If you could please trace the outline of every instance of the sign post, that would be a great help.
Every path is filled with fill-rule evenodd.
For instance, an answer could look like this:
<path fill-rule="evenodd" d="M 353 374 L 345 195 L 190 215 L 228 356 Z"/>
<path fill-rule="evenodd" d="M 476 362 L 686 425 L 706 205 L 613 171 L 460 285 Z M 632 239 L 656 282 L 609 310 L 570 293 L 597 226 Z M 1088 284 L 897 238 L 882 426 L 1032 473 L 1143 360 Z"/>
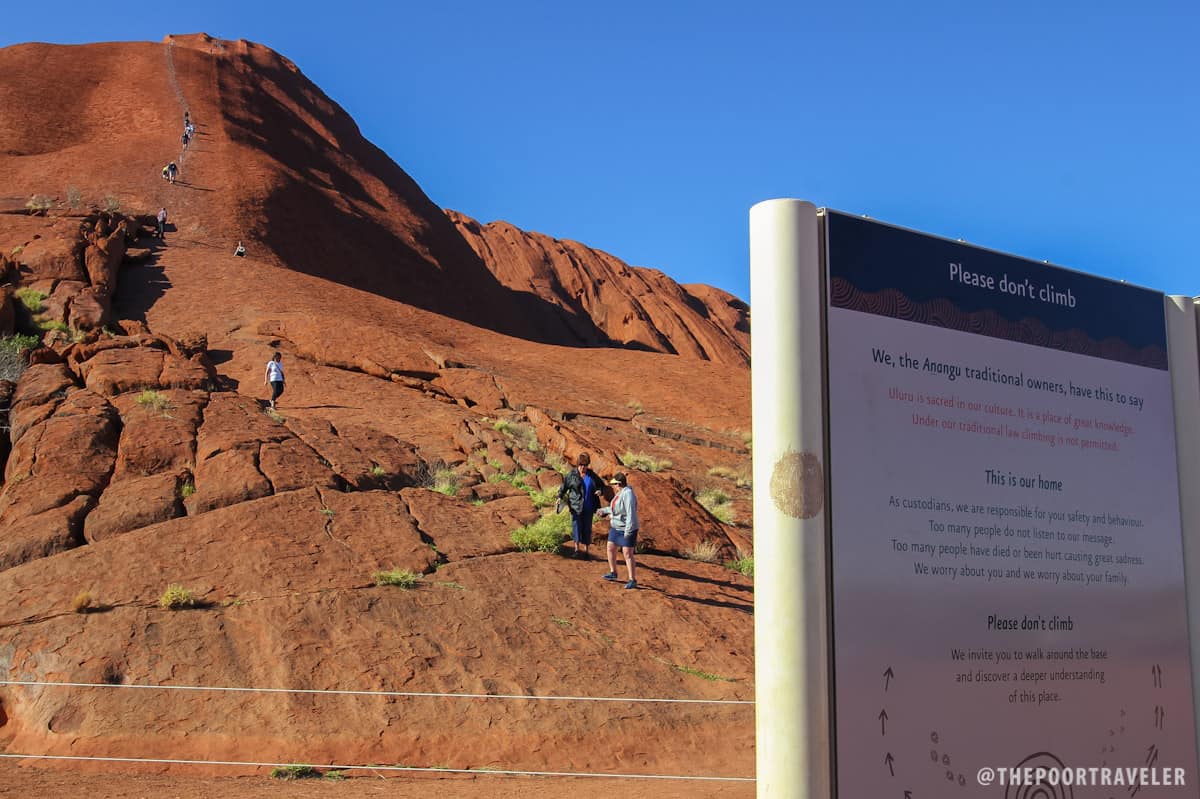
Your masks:
<path fill-rule="evenodd" d="M 828 573 L 824 439 L 822 314 L 825 295 L 822 288 L 817 211 L 812 204 L 794 200 L 776 200 L 758 204 L 750 211 L 751 288 L 754 332 L 752 339 L 753 458 L 756 592 L 755 639 L 757 796 L 826 799 L 831 795 L 828 653 Z"/>
<path fill-rule="evenodd" d="M 1188 300 L 787 200 L 757 204 L 751 211 L 758 788 L 759 797 L 1073 796 L 1076 789 L 1130 789 L 1131 773 L 1195 793 L 1197 737 L 1192 649 L 1200 643 L 1200 585 L 1200 548 L 1181 534 L 1200 525 L 1200 499 L 1180 488 L 1200 481 L 1200 387 L 1195 308 Z"/>

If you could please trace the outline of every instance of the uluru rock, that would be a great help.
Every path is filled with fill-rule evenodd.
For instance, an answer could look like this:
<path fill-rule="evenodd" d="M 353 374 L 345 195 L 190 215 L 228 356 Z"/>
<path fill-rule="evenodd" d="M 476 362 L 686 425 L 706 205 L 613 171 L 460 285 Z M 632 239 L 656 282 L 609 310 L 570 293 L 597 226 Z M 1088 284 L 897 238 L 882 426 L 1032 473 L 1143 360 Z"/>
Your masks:
<path fill-rule="evenodd" d="M 291 61 L 255 43 L 175 35 L 164 42 L 61 46 L 33 44 L 0 49 L 0 182 L 9 196 L 60 195 L 66 174 L 82 199 L 78 210 L 55 205 L 43 218 L 0 212 L 0 250 L 39 257 L 39 271 L 9 272 L 22 286 L 49 294 L 49 316 L 76 329 L 49 333 L 13 396 L 11 453 L 0 493 L 0 536 L 0 656 L 12 672 L 47 681 L 355 689 L 440 694 L 647 696 L 727 700 L 753 698 L 753 584 L 734 571 L 676 556 L 703 539 L 728 548 L 750 543 L 749 490 L 730 484 L 742 527 L 722 526 L 695 502 L 712 466 L 748 462 L 749 378 L 745 304 L 715 289 L 682 285 L 587 246 L 447 214 Z M 618 760 L 650 773 L 688 773 L 701 750 L 712 773 L 753 774 L 753 707 L 686 705 L 633 707 L 614 717 L 606 704 L 446 698 L 97 690 L 63 691 L 9 685 L 0 697 L 0 748 L 45 754 L 244 760 L 246 746 L 276 762 L 393 763 L 601 771 Z M 640 557 L 641 590 L 628 592 L 599 579 L 600 564 L 512 550 L 511 532 L 540 518 L 529 492 L 555 490 L 563 467 L 585 450 L 606 477 L 626 453 L 648 452 L 673 464 L 654 476 L 631 473 L 654 551 Z M 199 133 L 175 186 L 158 177 L 163 164 L 178 155 L 179 125 L 186 107 Z M 283 352 L 288 385 L 275 414 L 267 414 L 263 366 L 275 350 Z M 172 612 L 158 605 L 169 583 L 192 590 L 201 606 Z M 165 238 L 129 244 L 162 205 L 171 215 Z M 394 569 L 417 574 L 413 588 L 376 584 L 377 573 Z M 103 612 L 73 613 L 79 592 L 89 592 Z M 38 251 L 75 251 L 77 266 Z"/>
<path fill-rule="evenodd" d="M 93 543 L 116 535 L 145 527 L 183 515 L 183 506 L 180 490 L 191 477 L 186 471 L 177 474 L 165 473 L 115 480 L 105 489 L 97 507 L 88 514 L 83 531 L 87 542 Z"/>
<path fill-rule="evenodd" d="M 542 324 L 557 323 L 554 334 L 564 343 L 589 345 L 614 344 L 695 357 L 743 367 L 749 363 L 748 306 L 726 293 L 708 286 L 688 292 L 659 271 L 629 266 L 611 255 L 575 242 L 527 232 L 501 221 L 483 225 L 459 213 L 448 211 L 449 218 L 505 286 L 546 301 L 553 309 Z"/>

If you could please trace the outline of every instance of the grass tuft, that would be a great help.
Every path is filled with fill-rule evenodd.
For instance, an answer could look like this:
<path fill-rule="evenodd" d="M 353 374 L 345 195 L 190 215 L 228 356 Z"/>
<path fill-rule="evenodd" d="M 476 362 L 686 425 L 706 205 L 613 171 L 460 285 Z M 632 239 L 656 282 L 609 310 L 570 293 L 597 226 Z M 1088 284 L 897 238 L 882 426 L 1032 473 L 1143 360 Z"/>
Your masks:
<path fill-rule="evenodd" d="M 724 479 L 734 483 L 737 488 L 749 488 L 752 484 L 747 468 L 736 469 L 727 466 L 720 465 L 710 468 L 707 472 L 709 476 Z"/>
<path fill-rule="evenodd" d="M 51 208 L 53 204 L 52 199 L 47 195 L 33 195 L 25 204 L 26 209 L 32 214 L 43 214 Z"/>
<path fill-rule="evenodd" d="M 406 590 L 414 588 L 421 580 L 421 575 L 411 571 L 395 568 L 389 571 L 381 571 L 377 572 L 373 575 L 373 579 L 376 586 L 395 586 Z"/>
<path fill-rule="evenodd" d="M 512 542 L 519 551 L 528 552 L 532 551 L 553 553 L 558 551 L 562 544 L 570 537 L 571 521 L 569 514 L 549 514 L 542 517 L 533 523 L 513 531 L 511 535 Z"/>
<path fill-rule="evenodd" d="M 726 567 L 738 572 L 752 579 L 754 578 L 754 560 L 753 555 L 748 555 L 739 550 L 735 559 L 724 563 Z"/>
<path fill-rule="evenodd" d="M 43 312 L 44 308 L 44 301 L 48 295 L 44 293 L 28 287 L 24 287 L 16 290 L 15 295 L 17 299 L 25 308 L 30 314 L 37 314 Z"/>
<path fill-rule="evenodd" d="M 432 485 L 429 487 L 434 491 L 449 496 L 455 496 L 458 491 L 458 476 L 452 469 L 439 469 L 434 473 Z"/>
<path fill-rule="evenodd" d="M 671 467 L 672 463 L 670 460 L 656 458 L 643 452 L 635 453 L 627 451 L 619 456 L 619 460 L 625 467 L 647 472 L 658 472 Z"/>
<path fill-rule="evenodd" d="M 386 473 L 386 470 L 380 465 L 377 464 L 372 466 L 370 470 L 370 474 L 372 477 L 379 478 L 383 477 Z"/>
<path fill-rule="evenodd" d="M 558 497 L 558 488 L 551 487 L 544 490 L 540 490 L 530 487 L 526 489 L 534 506 L 537 510 L 555 505 Z"/>
<path fill-rule="evenodd" d="M 172 610 L 188 609 L 198 607 L 200 602 L 190 590 L 179 584 L 170 584 L 158 601 L 161 608 Z"/>
<path fill-rule="evenodd" d="M 86 613 L 95 607 L 95 599 L 91 592 L 85 590 L 78 593 L 74 598 L 72 602 L 72 610 L 77 613 Z"/>
<path fill-rule="evenodd" d="M 679 672 L 700 678 L 709 681 L 714 681 L 737 682 L 735 678 L 727 677 L 707 672 L 690 667 L 672 664 L 672 668 Z"/>
<path fill-rule="evenodd" d="M 272 779 L 288 780 L 311 779 L 319 778 L 322 776 L 319 770 L 311 766 L 305 765 L 290 765 L 272 768 L 270 775 Z"/>
<path fill-rule="evenodd" d="M 168 399 L 165 395 L 158 391 L 150 389 L 146 389 L 141 392 L 137 398 L 138 405 L 144 408 L 160 411 L 165 411 L 170 407 L 170 403 Z"/>
<path fill-rule="evenodd" d="M 15 334 L 1 339 L 0 340 L 0 347 L 17 354 L 37 348 L 40 344 L 40 340 L 37 336 L 30 334 Z"/>
<path fill-rule="evenodd" d="M 724 524 L 733 524 L 735 517 L 730 497 L 727 493 L 719 489 L 706 489 L 697 495 L 697 502 L 716 518 Z"/>
<path fill-rule="evenodd" d="M 715 563 L 718 558 L 720 547 L 717 543 L 710 540 L 704 540 L 698 542 L 684 552 L 685 557 L 691 560 L 708 563 Z"/>
<path fill-rule="evenodd" d="M 56 331 L 70 334 L 72 332 L 70 327 L 64 322 L 57 320 L 43 320 L 36 321 L 37 328 L 45 332 Z"/>
<path fill-rule="evenodd" d="M 190 497 L 195 493 L 195 486 L 193 481 L 190 478 L 181 484 L 178 491 L 180 498 L 185 500 Z"/>
<path fill-rule="evenodd" d="M 540 452 L 541 446 L 533 429 L 528 425 L 501 419 L 494 422 L 493 428 L 497 431 L 514 440 L 516 444 L 531 452 Z"/>

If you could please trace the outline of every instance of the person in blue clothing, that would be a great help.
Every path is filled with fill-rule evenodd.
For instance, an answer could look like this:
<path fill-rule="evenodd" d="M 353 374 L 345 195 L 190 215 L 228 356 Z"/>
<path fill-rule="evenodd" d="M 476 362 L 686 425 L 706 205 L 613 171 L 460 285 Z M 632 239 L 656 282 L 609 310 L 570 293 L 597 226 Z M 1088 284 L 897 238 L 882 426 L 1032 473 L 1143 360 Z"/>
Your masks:
<path fill-rule="evenodd" d="M 570 512 L 572 521 L 572 540 L 574 544 L 574 557 L 590 559 L 590 546 L 592 542 L 592 528 L 593 516 L 603 503 L 606 492 L 605 484 L 590 468 L 590 454 L 581 452 L 576 463 L 576 467 L 565 476 L 558 494 L 560 510 L 564 502 Z"/>

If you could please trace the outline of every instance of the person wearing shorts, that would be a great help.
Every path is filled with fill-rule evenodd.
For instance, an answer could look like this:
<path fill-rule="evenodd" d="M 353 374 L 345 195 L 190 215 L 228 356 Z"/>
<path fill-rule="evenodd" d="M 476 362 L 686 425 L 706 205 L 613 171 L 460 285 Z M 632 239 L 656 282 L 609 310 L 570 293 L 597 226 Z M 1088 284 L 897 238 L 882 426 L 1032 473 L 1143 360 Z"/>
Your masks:
<path fill-rule="evenodd" d="M 600 509 L 599 515 L 611 517 L 611 527 L 608 535 L 607 554 L 609 572 L 603 575 L 604 580 L 617 581 L 616 552 L 620 547 L 627 569 L 628 579 L 624 587 L 628 589 L 637 589 L 635 550 L 640 524 L 638 513 L 636 496 L 627 483 L 626 473 L 617 472 L 609 483 L 615 487 L 617 492 L 609 507 Z"/>
<path fill-rule="evenodd" d="M 271 409 L 275 409 L 278 398 L 282 395 L 285 386 L 285 382 L 280 352 L 276 351 L 271 359 L 266 366 L 265 381 L 271 388 L 271 397 L 269 403 Z"/>

